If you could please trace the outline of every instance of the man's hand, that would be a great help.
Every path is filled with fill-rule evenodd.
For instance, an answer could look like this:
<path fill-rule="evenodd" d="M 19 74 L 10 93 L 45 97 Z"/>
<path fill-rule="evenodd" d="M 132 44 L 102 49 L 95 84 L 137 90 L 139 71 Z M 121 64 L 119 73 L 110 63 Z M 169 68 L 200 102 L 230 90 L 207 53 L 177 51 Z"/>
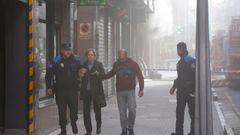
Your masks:
<path fill-rule="evenodd" d="M 169 92 L 171 94 L 169 95 L 174 95 L 175 91 L 176 88 L 174 88 L 172 87 Z"/>
<path fill-rule="evenodd" d="M 144 96 L 144 91 L 142 90 L 140 90 L 138 94 L 140 98 Z"/>
<path fill-rule="evenodd" d="M 51 89 L 52 88 L 48 89 L 48 94 L 51 95 L 53 94 L 53 90 Z"/>
<path fill-rule="evenodd" d="M 91 75 L 99 75 L 99 72 L 96 70 L 95 72 L 91 73 Z"/>

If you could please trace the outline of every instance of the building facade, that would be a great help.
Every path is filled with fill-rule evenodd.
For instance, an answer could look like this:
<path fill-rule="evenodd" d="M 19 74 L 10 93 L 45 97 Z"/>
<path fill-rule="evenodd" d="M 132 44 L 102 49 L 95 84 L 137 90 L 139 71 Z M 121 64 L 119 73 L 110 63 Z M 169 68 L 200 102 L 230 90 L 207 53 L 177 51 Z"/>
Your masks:
<path fill-rule="evenodd" d="M 141 63 L 146 59 L 144 48 L 147 44 L 147 37 L 144 33 L 145 26 L 148 18 L 148 14 L 153 13 L 153 0 L 138 1 L 134 0 L 109 0 L 103 5 L 88 6 L 80 4 L 80 0 L 3 0 L 1 3 L 1 13 L 4 18 L 1 34 L 4 38 L 1 42 L 1 49 L 4 53 L 1 53 L 1 70 L 0 113 L 0 125 L 1 129 L 17 129 L 23 132 L 31 133 L 37 130 L 40 130 L 39 126 L 44 119 L 39 117 L 44 115 L 45 111 L 53 106 L 55 101 L 53 96 L 48 96 L 45 84 L 45 78 L 46 70 L 54 56 L 60 52 L 59 46 L 63 43 L 70 42 L 73 46 L 74 53 L 80 55 L 82 62 L 86 59 L 84 55 L 87 48 L 94 48 L 97 52 L 98 60 L 103 63 L 106 71 L 111 70 L 113 63 L 117 58 L 117 51 L 121 48 L 125 48 L 134 59 L 142 58 Z M 113 79 L 104 82 L 105 91 L 106 97 L 110 97 L 115 94 L 115 80 Z"/>

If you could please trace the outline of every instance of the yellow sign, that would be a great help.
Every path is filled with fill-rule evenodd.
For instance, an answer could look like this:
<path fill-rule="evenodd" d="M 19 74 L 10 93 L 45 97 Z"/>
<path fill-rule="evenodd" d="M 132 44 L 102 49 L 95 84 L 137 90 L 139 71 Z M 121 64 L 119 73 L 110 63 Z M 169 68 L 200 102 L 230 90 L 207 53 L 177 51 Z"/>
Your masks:
<path fill-rule="evenodd" d="M 89 23 L 81 23 L 80 26 L 80 39 L 83 40 L 90 40 L 91 38 L 91 24 Z"/>

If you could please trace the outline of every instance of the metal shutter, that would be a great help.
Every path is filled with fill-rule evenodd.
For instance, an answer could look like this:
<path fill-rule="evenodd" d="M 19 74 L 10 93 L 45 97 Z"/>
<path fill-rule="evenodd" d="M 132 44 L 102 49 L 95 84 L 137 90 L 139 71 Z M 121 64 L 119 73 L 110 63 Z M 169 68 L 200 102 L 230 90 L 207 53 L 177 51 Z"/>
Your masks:
<path fill-rule="evenodd" d="M 100 17 L 98 23 L 97 21 L 98 36 L 98 44 L 97 49 L 98 53 L 97 51 L 98 56 L 98 60 L 104 64 L 102 65 L 104 65 L 108 64 L 106 63 L 106 59 L 105 50 L 106 50 L 105 45 L 105 39 L 104 24 L 104 17 Z"/>
<path fill-rule="evenodd" d="M 107 69 L 108 71 L 111 70 L 111 69 L 113 65 L 114 58 L 113 51 L 114 51 L 113 48 L 113 34 L 112 19 L 110 18 L 108 18 L 108 69 Z M 115 88 L 114 90 L 115 86 L 115 79 L 110 79 L 112 80 L 108 80 L 108 94 L 109 96 L 114 94 Z"/>

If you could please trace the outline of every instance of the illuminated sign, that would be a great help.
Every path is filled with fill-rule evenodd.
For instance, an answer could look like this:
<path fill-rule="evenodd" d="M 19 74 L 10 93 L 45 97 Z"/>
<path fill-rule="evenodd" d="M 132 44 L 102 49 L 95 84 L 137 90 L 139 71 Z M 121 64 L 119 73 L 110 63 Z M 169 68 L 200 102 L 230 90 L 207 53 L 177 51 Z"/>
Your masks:
<path fill-rule="evenodd" d="M 98 6 L 105 5 L 106 4 L 106 0 L 80 0 L 80 5 L 84 6 L 87 5 L 85 6 L 90 5 L 100 5 Z"/>

